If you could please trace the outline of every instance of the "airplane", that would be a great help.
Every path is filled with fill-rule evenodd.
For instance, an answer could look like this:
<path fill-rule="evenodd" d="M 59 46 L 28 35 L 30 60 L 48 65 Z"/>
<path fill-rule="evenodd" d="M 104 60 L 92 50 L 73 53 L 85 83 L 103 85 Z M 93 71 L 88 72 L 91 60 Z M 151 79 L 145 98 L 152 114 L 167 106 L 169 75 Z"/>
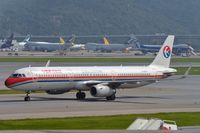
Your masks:
<path fill-rule="evenodd" d="M 77 90 L 76 97 L 78 100 L 82 100 L 86 98 L 86 94 L 82 91 L 90 91 L 90 94 L 95 97 L 104 97 L 108 100 L 115 100 L 116 96 L 116 90 L 120 88 L 134 88 L 143 86 L 154 83 L 158 81 L 166 78 L 175 74 L 177 70 L 169 67 L 172 53 L 172 49 L 174 40 L 174 35 L 169 35 L 166 39 L 161 48 L 159 52 L 151 64 L 147 66 L 95 66 L 81 67 L 53 67 L 49 66 L 51 61 L 48 61 L 45 67 L 28 67 L 22 68 L 17 70 L 8 77 L 5 81 L 5 86 L 14 90 L 18 90 L 25 91 L 26 95 L 24 98 L 25 101 L 30 101 L 30 97 L 29 95 L 31 91 L 41 90 L 45 90 L 46 93 L 55 95 L 58 94 L 62 94 L 71 90 Z"/>
<path fill-rule="evenodd" d="M 72 51 L 85 50 L 85 44 L 76 44 L 75 41 L 76 36 L 75 35 L 71 35 L 73 36 L 69 39 L 69 43 L 65 45 L 68 45 L 69 46 L 69 50 Z"/>
<path fill-rule="evenodd" d="M 12 44 L 13 39 L 14 37 L 14 33 L 11 33 L 10 37 L 9 37 L 6 39 L 2 40 L 1 44 L 0 45 L 0 49 L 3 49 L 12 47 L 14 44 Z"/>
<path fill-rule="evenodd" d="M 62 37 L 60 37 L 60 41 L 59 43 L 47 42 L 36 42 L 30 41 L 30 37 L 32 36 L 28 35 L 27 35 L 25 39 L 23 40 L 25 41 L 20 42 L 19 45 L 23 45 L 24 46 L 24 50 L 27 51 L 42 51 L 46 52 L 45 51 L 49 52 L 58 50 L 62 50 L 66 48 L 64 47 L 67 45 L 63 45 L 66 43 L 65 42 Z"/>
<path fill-rule="evenodd" d="M 121 44 L 109 43 L 108 39 L 105 37 L 103 38 L 104 42 L 105 43 L 86 43 L 85 45 L 85 49 L 95 51 L 108 52 L 117 51 L 121 51 L 125 52 L 123 51 L 128 51 L 132 49 L 132 44 L 128 43 L 129 44 Z"/>
<path fill-rule="evenodd" d="M 132 40 L 133 43 L 134 41 L 134 45 L 135 44 L 133 48 L 134 50 L 138 50 L 140 51 L 144 54 L 151 53 L 157 53 L 161 47 L 161 45 L 154 45 L 140 44 L 135 36 L 133 36 L 135 35 L 131 36 Z M 191 55 L 196 55 L 195 51 L 194 53 L 194 48 L 193 48 L 188 44 L 174 44 L 172 53 L 175 55 L 180 56 L 187 56 L 187 57 Z"/>

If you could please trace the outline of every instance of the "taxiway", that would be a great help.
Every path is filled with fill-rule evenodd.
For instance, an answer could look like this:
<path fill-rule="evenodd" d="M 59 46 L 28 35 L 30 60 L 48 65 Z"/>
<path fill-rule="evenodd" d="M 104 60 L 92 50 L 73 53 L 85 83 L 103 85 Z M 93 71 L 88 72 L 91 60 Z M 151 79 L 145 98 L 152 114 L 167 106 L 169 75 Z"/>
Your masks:
<path fill-rule="evenodd" d="M 31 94 L 31 101 L 27 102 L 23 101 L 24 95 L 26 94 L 4 95 L 0 95 L 0 119 L 11 119 L 34 118 L 59 117 L 91 116 L 108 115 L 122 114 L 145 113 L 171 112 L 187 112 L 200 111 L 200 76 L 189 76 L 188 78 L 180 80 L 171 80 L 161 81 L 157 83 L 147 86 L 139 88 L 133 89 L 127 89 L 125 90 L 121 89 L 117 90 L 117 97 L 115 101 L 107 101 L 103 98 L 93 98 L 87 91 L 87 99 L 82 101 L 76 100 L 75 96 L 75 92 L 72 92 L 60 95 L 48 95 L 44 93 L 38 94 Z"/>

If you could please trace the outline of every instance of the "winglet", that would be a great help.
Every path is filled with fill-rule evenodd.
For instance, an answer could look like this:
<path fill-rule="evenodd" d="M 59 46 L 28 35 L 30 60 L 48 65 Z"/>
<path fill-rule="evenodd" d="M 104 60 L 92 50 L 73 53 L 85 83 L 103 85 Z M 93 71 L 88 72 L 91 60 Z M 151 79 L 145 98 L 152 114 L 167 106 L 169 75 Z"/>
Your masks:
<path fill-rule="evenodd" d="M 163 45 L 159 51 L 157 55 L 153 61 L 150 65 L 150 66 L 163 67 L 168 68 L 170 66 L 170 62 L 172 53 L 173 45 L 175 37 L 174 35 L 169 35 L 166 39 L 164 43 L 163 44 Z"/>
<path fill-rule="evenodd" d="M 50 60 L 48 60 L 46 64 L 46 67 L 49 67 L 50 64 Z"/>
<path fill-rule="evenodd" d="M 103 38 L 104 42 L 105 45 L 109 45 L 110 44 L 107 38 L 105 37 Z"/>
<path fill-rule="evenodd" d="M 184 74 L 181 78 L 185 78 L 189 75 L 190 69 L 191 71 L 192 66 L 189 66 L 187 70 L 186 70 Z"/>

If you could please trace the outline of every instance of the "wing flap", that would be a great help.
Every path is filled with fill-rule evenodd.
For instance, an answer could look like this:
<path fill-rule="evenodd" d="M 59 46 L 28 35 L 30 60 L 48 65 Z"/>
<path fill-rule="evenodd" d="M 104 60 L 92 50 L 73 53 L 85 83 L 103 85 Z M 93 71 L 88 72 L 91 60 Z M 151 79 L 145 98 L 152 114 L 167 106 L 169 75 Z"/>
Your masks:
<path fill-rule="evenodd" d="M 123 80 L 119 81 L 121 80 L 116 81 L 112 80 L 114 81 L 99 81 L 93 80 L 95 81 L 90 80 L 92 81 L 87 81 L 83 82 L 85 85 L 89 87 L 100 84 L 108 86 L 112 88 L 117 88 L 121 85 L 124 84 L 128 84 L 126 83 L 131 84 L 139 84 L 143 82 L 147 82 L 152 83 L 158 81 L 156 80 Z"/>

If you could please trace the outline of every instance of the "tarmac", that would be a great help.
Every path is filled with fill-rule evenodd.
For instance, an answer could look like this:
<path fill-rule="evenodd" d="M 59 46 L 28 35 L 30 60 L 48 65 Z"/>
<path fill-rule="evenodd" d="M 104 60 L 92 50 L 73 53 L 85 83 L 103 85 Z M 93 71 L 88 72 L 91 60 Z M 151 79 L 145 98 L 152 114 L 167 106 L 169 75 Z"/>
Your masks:
<path fill-rule="evenodd" d="M 29 130 L 24 130 L 12 131 L 14 130 L 10 131 L 0 131 L 0 133 L 164 133 L 162 132 L 172 133 L 176 132 L 177 133 L 199 133 L 200 129 L 200 127 L 184 127 L 182 128 L 177 131 L 154 131 L 156 130 L 149 131 L 151 130 L 145 131 L 136 131 L 130 130 L 132 131 L 122 130 L 41 130 L 37 131 L 31 130 L 33 131 Z"/>
<path fill-rule="evenodd" d="M 80 101 L 75 99 L 75 92 L 71 92 L 60 95 L 50 95 L 43 93 L 36 94 L 31 94 L 31 101 L 27 102 L 23 101 L 25 94 L 0 95 L 0 119 L 12 119 L 35 118 L 60 117 L 90 116 L 111 115 L 121 114 L 148 113 L 171 112 L 195 112 L 200 111 L 200 76 L 188 76 L 187 78 L 179 80 L 169 80 L 161 81 L 157 83 L 143 87 L 131 89 L 117 89 L 117 97 L 115 101 L 106 101 L 105 98 L 97 98 L 93 97 L 87 92 L 86 100 Z M 178 77 L 172 77 L 177 79 Z"/>
<path fill-rule="evenodd" d="M 76 100 L 75 96 L 77 92 L 71 92 L 60 95 L 50 95 L 43 93 L 36 94 L 38 93 L 31 94 L 31 101 L 27 102 L 23 101 L 25 94 L 0 95 L 0 120 L 16 119 L 35 118 L 54 118 L 86 116 L 101 116 L 123 114 L 134 114 L 149 113 L 172 112 L 200 112 L 200 76 L 188 76 L 187 78 L 179 80 L 164 80 L 144 87 L 129 89 L 121 89 L 117 90 L 117 97 L 115 101 L 107 101 L 103 98 L 95 98 L 91 96 L 89 92 L 87 92 L 86 100 L 82 101 Z M 62 133 L 105 133 L 103 132 L 110 133 L 157 133 L 164 132 L 162 131 L 137 131 L 115 130 L 48 130 L 34 131 L 20 130 L 18 131 L 0 131 L 0 133 L 41 133 L 51 133 L 55 132 Z M 26 67 L 30 64 L 30 65 L 35 66 L 41 66 L 46 64 L 44 63 L 7 63 L 5 62 L 0 64 L 0 89 L 7 89 L 4 85 L 4 80 L 15 70 L 19 68 Z M 200 133 L 200 127 L 182 127 L 179 131 L 175 131 L 178 133 Z M 76 63 L 51 63 L 51 65 L 56 66 L 71 66 L 88 65 L 92 65 L 89 63 L 82 64 Z M 126 63 L 128 64 L 123 65 L 144 65 L 142 64 Z M 178 78 L 180 76 L 173 76 L 172 79 Z M 119 64 L 113 64 L 106 64 L 108 65 L 121 65 Z M 105 65 L 105 64 L 97 64 L 95 65 Z M 196 66 L 200 66 L 197 62 Z M 178 64 L 172 64 L 177 66 Z"/>

